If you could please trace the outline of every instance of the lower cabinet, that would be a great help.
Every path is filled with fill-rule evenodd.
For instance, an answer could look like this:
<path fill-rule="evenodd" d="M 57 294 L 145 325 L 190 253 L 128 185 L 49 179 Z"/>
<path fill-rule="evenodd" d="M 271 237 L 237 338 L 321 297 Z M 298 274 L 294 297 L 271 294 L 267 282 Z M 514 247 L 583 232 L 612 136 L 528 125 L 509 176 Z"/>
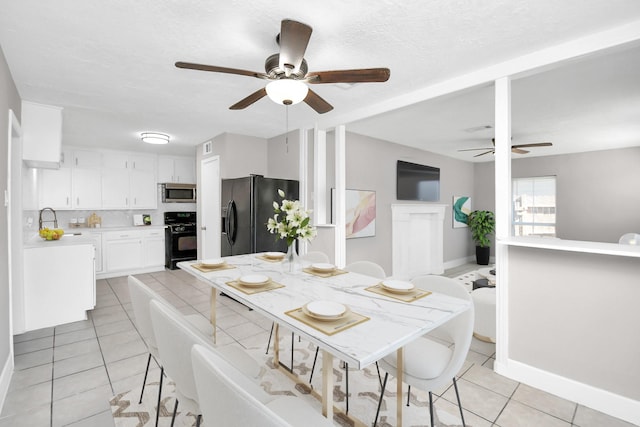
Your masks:
<path fill-rule="evenodd" d="M 118 231 L 108 231 L 102 233 L 102 241 L 104 257 L 104 268 L 98 278 L 104 278 L 155 271 L 164 270 L 164 228 L 153 228 L 151 229 L 137 229 Z"/>
<path fill-rule="evenodd" d="M 24 332 L 87 319 L 86 311 L 95 308 L 95 283 L 94 256 L 95 252 L 93 244 L 87 242 L 86 244 L 60 245 L 53 243 L 49 246 L 24 248 Z"/>
<path fill-rule="evenodd" d="M 134 270 L 142 266 L 142 233 L 139 231 L 132 231 L 128 232 L 110 232 L 104 233 L 104 247 L 106 255 L 106 269 L 109 273 L 113 272 Z"/>

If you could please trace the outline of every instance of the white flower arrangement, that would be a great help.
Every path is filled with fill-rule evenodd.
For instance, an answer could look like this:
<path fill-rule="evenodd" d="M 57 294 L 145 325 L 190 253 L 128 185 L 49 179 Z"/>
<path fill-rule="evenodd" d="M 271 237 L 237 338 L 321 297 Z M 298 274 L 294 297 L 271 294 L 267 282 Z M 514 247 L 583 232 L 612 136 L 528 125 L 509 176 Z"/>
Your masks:
<path fill-rule="evenodd" d="M 281 205 L 276 201 L 273 202 L 274 212 L 274 216 L 268 220 L 267 225 L 268 231 L 273 234 L 278 234 L 280 239 L 286 239 L 288 246 L 291 246 L 297 239 L 309 241 L 313 239 L 317 234 L 316 228 L 310 224 L 310 212 L 303 208 L 298 200 L 289 200 L 285 199 L 285 193 L 279 188 L 278 193 L 282 200 Z"/>

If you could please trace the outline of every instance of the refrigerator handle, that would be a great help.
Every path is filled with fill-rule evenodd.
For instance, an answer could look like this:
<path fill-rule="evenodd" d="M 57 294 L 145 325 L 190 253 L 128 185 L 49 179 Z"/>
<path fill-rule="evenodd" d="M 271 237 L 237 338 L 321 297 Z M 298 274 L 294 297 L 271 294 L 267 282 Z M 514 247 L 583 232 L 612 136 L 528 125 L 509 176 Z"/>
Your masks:
<path fill-rule="evenodd" d="M 232 246 L 236 241 L 237 229 L 237 212 L 236 205 L 234 200 L 230 200 L 229 205 L 227 217 L 229 228 L 228 226 L 227 233 L 227 237 L 229 240 L 229 242 Z"/>
<path fill-rule="evenodd" d="M 230 237 L 230 218 L 229 220 L 230 212 L 231 200 L 229 200 L 225 209 L 225 214 L 223 218 L 223 225 L 225 237 L 229 245 L 233 245 L 232 244 Z"/>

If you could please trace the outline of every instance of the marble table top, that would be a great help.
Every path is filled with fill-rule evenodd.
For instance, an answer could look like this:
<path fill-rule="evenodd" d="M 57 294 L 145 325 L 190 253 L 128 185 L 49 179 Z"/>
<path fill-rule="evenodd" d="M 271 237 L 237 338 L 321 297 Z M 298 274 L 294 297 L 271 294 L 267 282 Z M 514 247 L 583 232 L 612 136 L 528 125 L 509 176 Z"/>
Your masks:
<path fill-rule="evenodd" d="M 404 302 L 367 291 L 367 287 L 380 283 L 379 279 L 351 272 L 326 278 L 318 277 L 301 271 L 292 274 L 283 270 L 283 264 L 268 262 L 260 259 L 258 254 L 225 257 L 226 262 L 236 268 L 204 273 L 192 267 L 198 261 L 187 261 L 176 264 L 180 268 L 283 326 L 304 337 L 354 367 L 362 369 L 467 310 L 471 302 L 436 293 L 409 303 Z M 345 304 L 354 312 L 367 316 L 371 319 L 330 337 L 284 313 L 316 300 L 328 300 Z M 265 274 L 285 286 L 281 288 L 249 295 L 225 284 L 244 275 L 257 273 Z"/>

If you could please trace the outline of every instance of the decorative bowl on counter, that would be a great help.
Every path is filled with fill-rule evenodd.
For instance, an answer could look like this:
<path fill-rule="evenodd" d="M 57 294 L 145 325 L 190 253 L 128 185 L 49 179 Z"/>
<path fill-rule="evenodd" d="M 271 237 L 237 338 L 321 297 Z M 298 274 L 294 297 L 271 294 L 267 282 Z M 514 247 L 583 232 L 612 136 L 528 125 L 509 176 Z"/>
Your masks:
<path fill-rule="evenodd" d="M 48 241 L 53 240 L 59 240 L 64 234 L 64 230 L 62 229 L 54 229 L 44 228 L 38 231 L 41 238 Z"/>

